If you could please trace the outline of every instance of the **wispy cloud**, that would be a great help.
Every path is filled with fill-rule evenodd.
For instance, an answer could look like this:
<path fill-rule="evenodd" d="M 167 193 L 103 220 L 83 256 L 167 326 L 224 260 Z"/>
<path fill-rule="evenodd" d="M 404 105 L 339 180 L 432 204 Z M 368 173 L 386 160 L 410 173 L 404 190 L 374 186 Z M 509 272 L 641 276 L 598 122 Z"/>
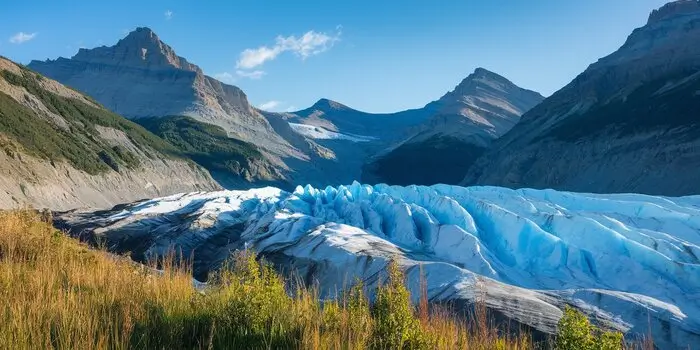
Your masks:
<path fill-rule="evenodd" d="M 228 72 L 221 72 L 223 73 L 218 73 L 213 75 L 214 78 L 222 82 L 231 84 L 235 82 L 235 80 L 236 80 L 234 75 Z"/>
<path fill-rule="evenodd" d="M 170 10 L 166 10 L 164 14 L 164 15 L 166 19 L 166 20 L 170 20 L 173 16 L 173 12 Z"/>
<path fill-rule="evenodd" d="M 255 80 L 261 79 L 266 73 L 265 71 L 259 70 L 249 71 L 237 70 L 236 73 L 238 76 Z"/>
<path fill-rule="evenodd" d="M 214 78 L 220 81 L 225 83 L 232 84 L 236 82 L 238 78 L 245 78 L 253 80 L 258 80 L 262 78 L 266 73 L 265 71 L 259 70 L 250 71 L 236 70 L 235 73 L 225 72 L 218 73 L 213 75 Z"/>
<path fill-rule="evenodd" d="M 285 109 L 285 112 L 293 112 L 297 110 L 296 106 L 292 105 L 289 106 L 289 107 Z"/>
<path fill-rule="evenodd" d="M 259 105 L 258 108 L 262 110 L 268 111 L 272 111 L 273 110 L 281 104 L 281 102 L 273 100 L 266 102 Z"/>
<path fill-rule="evenodd" d="M 239 69 L 252 69 L 262 65 L 266 62 L 276 59 L 279 55 L 285 52 L 292 52 L 304 60 L 309 57 L 326 51 L 332 47 L 340 39 L 342 27 L 338 26 L 335 33 L 316 32 L 312 30 L 307 32 L 300 37 L 292 35 L 286 37 L 282 36 L 278 36 L 275 40 L 275 45 L 271 47 L 267 46 L 262 46 L 252 49 L 245 49 L 239 56 L 236 66 Z"/>
<path fill-rule="evenodd" d="M 9 42 L 13 44 L 21 44 L 25 42 L 29 41 L 35 38 L 38 34 L 39 33 L 30 33 L 18 32 L 18 33 L 11 37 L 10 36 Z"/>

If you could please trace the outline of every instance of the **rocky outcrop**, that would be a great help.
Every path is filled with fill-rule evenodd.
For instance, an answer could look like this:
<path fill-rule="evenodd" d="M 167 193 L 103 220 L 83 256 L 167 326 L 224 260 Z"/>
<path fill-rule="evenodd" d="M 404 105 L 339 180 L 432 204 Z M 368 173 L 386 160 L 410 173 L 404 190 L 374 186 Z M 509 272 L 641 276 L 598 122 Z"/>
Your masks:
<path fill-rule="evenodd" d="M 482 68 L 478 68 L 454 89 L 425 107 L 434 115 L 424 122 L 412 128 L 407 137 L 374 157 L 365 167 L 363 173 L 363 180 L 374 183 L 381 182 L 400 185 L 419 184 L 429 185 L 438 183 L 455 184 L 461 181 L 466 171 L 491 143 L 513 127 L 519 120 L 521 115 L 533 107 L 544 99 L 539 93 L 521 88 L 502 76 Z"/>
<path fill-rule="evenodd" d="M 524 115 L 518 125 L 497 141 L 468 171 L 463 184 L 483 184 L 519 187 L 550 188 L 592 192 L 634 192 L 671 195 L 695 194 L 700 192 L 700 185 L 694 180 L 700 176 L 700 121 L 695 112 L 700 105 L 700 81 L 697 73 L 700 69 L 700 47 L 694 44 L 700 40 L 700 7 L 696 1 L 675 1 L 652 13 L 648 24 L 635 30 L 620 49 L 590 66 L 570 83 Z"/>
<path fill-rule="evenodd" d="M 163 141 L 135 124 L 104 109 L 89 98 L 56 82 L 28 70 L 4 58 L 0 58 L 0 117 L 3 121 L 0 125 L 0 209 L 27 206 L 60 210 L 79 208 L 106 208 L 117 204 L 151 197 L 198 190 L 212 190 L 221 188 L 206 171 L 192 162 L 167 153 L 173 151 Z"/>

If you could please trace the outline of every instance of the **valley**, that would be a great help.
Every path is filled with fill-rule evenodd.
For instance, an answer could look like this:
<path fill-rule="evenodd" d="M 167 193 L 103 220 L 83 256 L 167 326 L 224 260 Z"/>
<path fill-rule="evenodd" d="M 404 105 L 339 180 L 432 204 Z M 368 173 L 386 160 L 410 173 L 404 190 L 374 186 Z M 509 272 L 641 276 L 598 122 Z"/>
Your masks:
<path fill-rule="evenodd" d="M 232 73 L 206 74 L 204 68 L 227 49 L 220 46 L 199 65 L 180 55 L 148 26 L 123 31 L 115 43 L 80 48 L 72 56 L 21 61 L 0 56 L 0 271 L 0 295 L 32 309 L 33 316 L 0 332 L 0 348 L 18 343 L 27 348 L 130 348 L 177 347 L 324 348 L 645 349 L 689 349 L 700 343 L 700 51 L 700 0 L 673 0 L 651 11 L 615 50 L 590 64 L 547 97 L 468 60 L 469 74 L 455 77 L 456 86 L 407 109 L 372 114 L 323 96 L 331 83 L 350 91 L 375 88 L 319 76 L 315 102 L 303 110 L 276 100 L 254 106 L 239 81 L 258 93 L 268 72 L 279 74 L 277 56 L 297 60 L 301 71 L 311 68 L 307 61 L 344 41 L 342 25 L 334 33 L 310 31 L 299 37 L 278 35 L 273 43 L 242 50 Z M 415 90 L 436 91 L 428 77 L 441 71 L 426 64 L 425 72 L 415 72 Z M 48 289 L 34 300 L 12 290 L 11 284 L 34 288 L 44 278 Z M 337 49 L 333 71 L 356 66 L 337 58 L 354 52 L 354 41 Z M 84 299 L 92 305 L 81 308 L 86 324 L 65 310 Z M 7 301 L 0 307 L 9 323 L 23 313 Z M 16 46 L 35 37 L 20 31 L 9 43 Z M 131 302 L 114 294 L 132 284 Z M 386 92 L 385 101 L 402 99 L 399 89 Z M 533 84 L 553 72 L 541 71 L 536 79 L 516 79 Z M 192 41 L 174 39 L 190 53 Z M 519 67 L 530 61 L 505 56 Z M 119 281 L 106 281 L 112 270 Z M 283 73 L 275 84 L 287 84 Z M 357 304 L 346 304 L 348 294 Z"/>

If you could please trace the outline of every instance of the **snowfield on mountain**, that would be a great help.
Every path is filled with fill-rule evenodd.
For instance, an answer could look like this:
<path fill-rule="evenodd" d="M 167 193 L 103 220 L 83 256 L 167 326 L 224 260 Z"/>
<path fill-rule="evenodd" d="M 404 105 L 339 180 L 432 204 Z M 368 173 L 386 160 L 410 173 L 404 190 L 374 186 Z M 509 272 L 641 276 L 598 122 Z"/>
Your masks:
<path fill-rule="evenodd" d="M 318 189 L 308 186 L 289 192 L 270 187 L 249 190 L 188 193 L 134 203 L 99 212 L 74 211 L 63 214 L 56 220 L 74 235 L 104 240 L 113 251 L 129 252 L 137 261 L 164 254 L 173 247 L 193 258 L 195 278 L 203 279 L 236 249 L 253 249 L 286 271 L 295 271 L 309 283 L 318 283 L 322 297 L 332 297 L 361 278 L 367 286 L 377 285 L 380 272 L 393 257 L 407 270 L 408 284 L 417 299 L 421 272 L 426 278 L 430 301 L 455 301 L 464 305 L 480 297 L 500 316 L 517 324 L 530 326 L 538 332 L 553 333 L 565 303 L 578 307 L 599 323 L 633 334 L 652 332 L 656 345 L 665 349 L 700 343 L 700 196 L 670 198 L 632 194 L 591 194 L 525 189 L 516 190 L 494 187 L 360 185 L 357 181 L 351 185 Z"/>

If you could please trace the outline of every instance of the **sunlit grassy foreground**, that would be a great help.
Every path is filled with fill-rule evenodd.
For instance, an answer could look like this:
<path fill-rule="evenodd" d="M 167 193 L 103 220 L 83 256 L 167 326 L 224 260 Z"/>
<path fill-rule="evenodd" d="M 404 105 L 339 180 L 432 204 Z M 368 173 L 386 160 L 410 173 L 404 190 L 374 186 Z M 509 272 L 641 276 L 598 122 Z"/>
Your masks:
<path fill-rule="evenodd" d="M 360 285 L 338 301 L 320 302 L 313 291 L 300 287 L 289 290 L 289 285 L 267 265 L 258 263 L 252 254 L 238 254 L 201 292 L 194 288 L 190 270 L 165 261 L 162 274 L 123 258 L 91 249 L 66 236 L 29 211 L 0 212 L 0 347 L 10 349 L 92 349 L 96 348 L 123 349 L 129 348 L 158 349 L 204 348 L 208 349 L 289 348 L 314 349 L 529 349 L 535 346 L 526 335 L 515 338 L 502 337 L 491 327 L 484 307 L 478 307 L 469 322 L 460 322 L 445 309 L 429 308 L 424 298 L 417 308 L 412 305 L 400 271 L 395 264 L 388 269 L 389 281 L 378 290 L 376 299 L 371 306 Z"/>

